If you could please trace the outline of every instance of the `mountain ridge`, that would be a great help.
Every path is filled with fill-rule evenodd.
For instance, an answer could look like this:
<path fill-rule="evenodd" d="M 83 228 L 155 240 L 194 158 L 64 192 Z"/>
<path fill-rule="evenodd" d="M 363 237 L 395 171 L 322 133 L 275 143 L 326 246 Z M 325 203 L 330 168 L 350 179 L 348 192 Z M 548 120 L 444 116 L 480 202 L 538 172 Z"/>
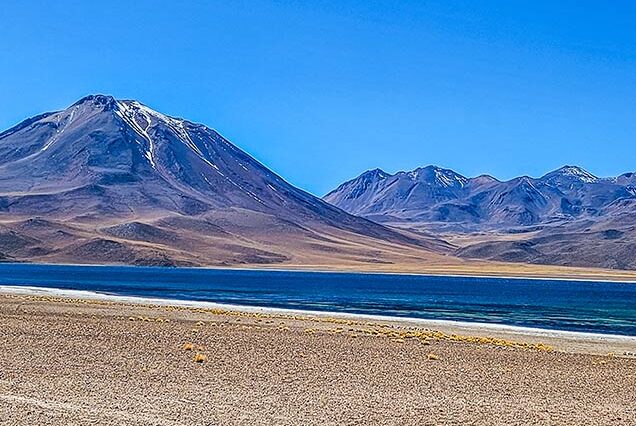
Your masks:
<path fill-rule="evenodd" d="M 629 172 L 613 177 L 597 177 L 579 166 L 566 165 L 537 178 L 522 175 L 503 182 L 487 174 L 461 181 L 463 185 L 450 187 L 447 182 L 440 183 L 435 179 L 404 171 L 390 174 L 380 170 L 372 174 L 365 173 L 342 184 L 325 196 L 325 200 L 351 213 L 385 224 L 412 230 L 425 230 L 457 244 L 456 254 L 461 257 L 500 261 L 629 269 L 636 269 L 636 174 Z M 449 170 L 428 165 L 427 170 Z M 450 170 L 447 174 L 462 176 Z"/>
<path fill-rule="evenodd" d="M 392 220 L 436 222 L 454 222 L 467 225 L 467 221 L 447 219 L 437 220 L 434 211 L 426 215 L 426 210 L 441 204 L 448 208 L 462 206 L 466 208 L 497 204 L 508 201 L 507 206 L 513 206 L 521 201 L 541 207 L 557 201 L 564 203 L 560 210 L 557 206 L 547 214 L 561 213 L 575 217 L 572 211 L 568 211 L 567 205 L 575 206 L 589 192 L 597 198 L 603 196 L 593 187 L 600 188 L 607 193 L 602 203 L 589 205 L 590 209 L 605 207 L 615 201 L 636 196 L 634 173 L 629 172 L 613 177 L 600 178 L 577 166 L 567 165 L 546 173 L 540 177 L 521 176 L 502 181 L 488 174 L 468 178 L 449 169 L 431 165 L 408 171 L 401 171 L 391 174 L 377 168 L 364 172 L 357 177 L 345 182 L 325 195 L 323 199 L 351 213 L 365 217 L 369 216 L 381 221 L 383 215 Z M 533 219 L 504 222 L 503 227 L 535 224 L 548 218 L 537 217 Z M 497 216 L 497 212 L 485 210 L 484 215 L 474 220 L 482 223 L 489 220 L 489 215 Z M 423 179 L 421 171 L 428 171 Z M 444 205 L 445 201 L 456 204 Z M 422 199 L 416 200 L 415 193 Z M 445 177 L 441 182 L 440 173 Z"/>

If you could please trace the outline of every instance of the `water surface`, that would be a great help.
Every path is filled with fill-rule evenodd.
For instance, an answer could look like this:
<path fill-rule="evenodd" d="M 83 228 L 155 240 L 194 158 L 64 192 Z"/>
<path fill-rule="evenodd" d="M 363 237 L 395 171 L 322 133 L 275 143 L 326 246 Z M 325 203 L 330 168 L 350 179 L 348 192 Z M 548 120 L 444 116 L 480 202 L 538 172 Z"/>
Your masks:
<path fill-rule="evenodd" d="M 636 284 L 579 281 L 402 275 L 382 274 L 236 270 L 214 270 L 210 269 L 16 264 L 0 264 L 0 285 L 31 286 L 89 291 L 118 295 L 199 301 L 267 307 L 337 312 L 501 324 L 549 329 L 616 334 L 636 336 Z"/>

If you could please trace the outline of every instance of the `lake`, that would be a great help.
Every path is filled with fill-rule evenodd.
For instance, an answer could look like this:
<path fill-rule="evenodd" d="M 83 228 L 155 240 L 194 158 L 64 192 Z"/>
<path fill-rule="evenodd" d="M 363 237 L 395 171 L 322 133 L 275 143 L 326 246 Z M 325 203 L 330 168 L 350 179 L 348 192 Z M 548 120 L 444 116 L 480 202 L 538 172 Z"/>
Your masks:
<path fill-rule="evenodd" d="M 386 274 L 235 270 L 109 266 L 85 266 L 18 264 L 0 264 L 0 285 L 30 286 L 90 291 L 107 294 L 210 302 L 241 305 L 430 319 L 486 323 L 539 328 L 636 336 L 636 284 L 579 281 L 403 275 Z"/>

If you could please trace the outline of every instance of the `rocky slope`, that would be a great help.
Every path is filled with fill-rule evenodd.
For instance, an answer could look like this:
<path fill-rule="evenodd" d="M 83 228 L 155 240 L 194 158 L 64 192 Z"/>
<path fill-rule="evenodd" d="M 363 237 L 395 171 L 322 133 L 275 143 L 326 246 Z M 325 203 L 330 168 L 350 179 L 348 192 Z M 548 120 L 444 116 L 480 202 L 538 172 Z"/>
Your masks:
<path fill-rule="evenodd" d="M 322 262 L 338 254 L 352 262 L 392 262 L 401 250 L 417 257 L 448 251 L 448 244 L 434 238 L 391 229 L 349 214 L 291 185 L 231 143 L 209 127 L 159 113 L 136 101 L 115 99 L 109 96 L 94 95 L 86 97 L 64 110 L 33 117 L 0 134 L 0 258 L 7 260 L 27 260 L 65 262 L 156 264 L 222 265 L 241 263 Z"/>

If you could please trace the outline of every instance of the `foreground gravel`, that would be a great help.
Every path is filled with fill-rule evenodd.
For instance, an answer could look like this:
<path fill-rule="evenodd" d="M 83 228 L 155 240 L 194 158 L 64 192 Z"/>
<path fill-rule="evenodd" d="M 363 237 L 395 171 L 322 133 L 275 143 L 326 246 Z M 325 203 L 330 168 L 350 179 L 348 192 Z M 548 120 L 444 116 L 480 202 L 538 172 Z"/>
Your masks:
<path fill-rule="evenodd" d="M 508 344 L 470 343 L 435 337 L 433 333 L 414 338 L 412 329 L 362 322 L 233 313 L 169 307 L 147 307 L 103 302 L 0 295 L 0 424 L 5 425 L 466 425 L 636 425 L 636 359 L 518 348 Z M 204 362 L 194 362 L 197 353 Z"/>

